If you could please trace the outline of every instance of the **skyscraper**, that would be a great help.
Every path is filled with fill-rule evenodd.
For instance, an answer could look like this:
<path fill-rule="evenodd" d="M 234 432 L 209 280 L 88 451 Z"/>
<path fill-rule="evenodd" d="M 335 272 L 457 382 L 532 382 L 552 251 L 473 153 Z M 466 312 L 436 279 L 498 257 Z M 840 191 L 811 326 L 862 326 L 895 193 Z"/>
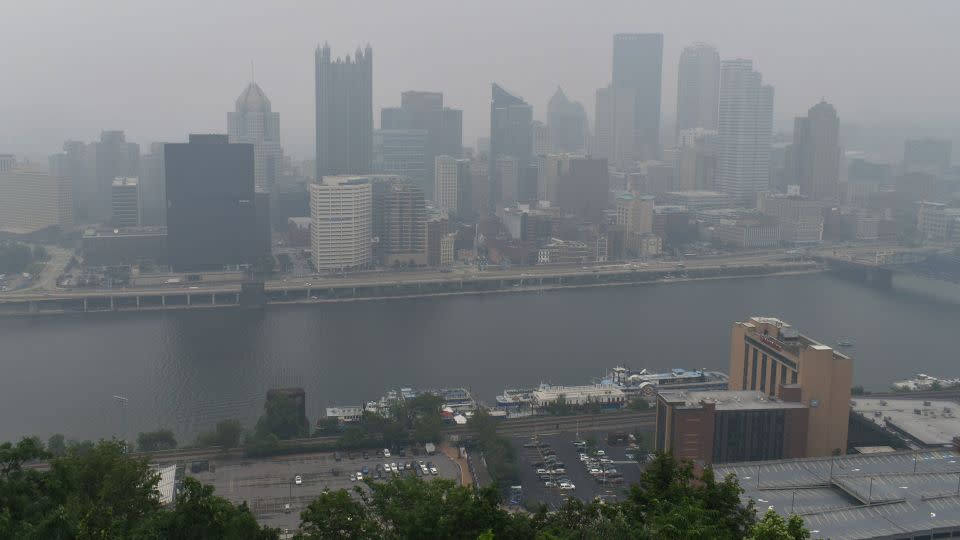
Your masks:
<path fill-rule="evenodd" d="M 142 155 L 140 161 L 140 173 L 139 178 L 142 207 L 141 212 L 141 224 L 150 226 L 164 225 L 166 216 L 166 201 L 164 185 L 164 156 L 163 151 L 164 143 L 155 142 L 150 145 L 150 154 Z"/>
<path fill-rule="evenodd" d="M 168 143 L 164 145 L 165 188 L 167 205 L 168 261 L 175 271 L 221 270 L 225 267 L 255 263 L 257 258 L 264 255 L 253 240 L 257 236 L 254 176 L 254 153 L 252 144 L 229 144 L 227 135 L 189 135 L 189 143 Z"/>
<path fill-rule="evenodd" d="M 280 175 L 280 169 L 283 158 L 279 132 L 279 113 L 272 112 L 271 103 L 262 90 L 255 82 L 251 82 L 236 100 L 234 112 L 228 112 L 228 135 L 231 143 L 248 143 L 254 146 L 254 174 L 256 187 L 268 190 L 272 189 Z"/>
<path fill-rule="evenodd" d="M 77 141 L 68 141 L 63 144 L 64 153 L 51 156 L 49 160 L 50 170 L 54 175 L 68 178 L 73 190 L 73 201 L 76 217 L 81 220 L 105 223 L 111 218 L 111 191 L 114 177 L 136 177 L 139 173 L 139 145 L 126 142 L 124 131 L 106 130 L 101 132 L 100 140 L 89 144 Z"/>
<path fill-rule="evenodd" d="M 709 130 L 717 130 L 718 105 L 720 85 L 720 58 L 716 49 L 704 43 L 697 43 L 684 48 L 679 61 L 676 130 L 679 141 L 680 132 L 686 129 L 701 128 Z"/>
<path fill-rule="evenodd" d="M 374 152 L 373 171 L 377 173 L 401 175 L 405 177 L 424 192 L 428 192 L 429 173 L 432 168 L 428 162 L 429 157 L 429 132 L 422 129 L 380 129 L 374 131 Z"/>
<path fill-rule="evenodd" d="M 74 227 L 73 214 L 72 191 L 69 178 L 50 174 L 24 166 L 11 168 L 0 173 L 0 232 L 19 234 L 29 234 L 50 227 L 58 227 L 64 232 L 70 232 Z"/>
<path fill-rule="evenodd" d="M 364 51 L 358 47 L 352 60 L 348 54 L 345 58 L 332 59 L 329 45 L 325 44 L 315 50 L 316 147 L 316 175 L 318 181 L 324 176 L 344 174 L 362 174 L 370 172 L 372 168 L 373 124 L 372 113 L 372 48 L 368 45 Z"/>
<path fill-rule="evenodd" d="M 379 239 L 382 262 L 386 267 L 398 264 L 413 266 L 421 266 L 427 264 L 427 216 L 423 190 L 407 181 L 389 182 L 383 192 L 384 200 L 381 205 L 384 211 L 383 221 L 385 225 L 385 235 Z"/>
<path fill-rule="evenodd" d="M 537 121 L 533 121 L 531 125 L 532 149 L 533 156 L 545 155 L 551 153 L 552 144 L 550 128 L 544 123 Z"/>
<path fill-rule="evenodd" d="M 381 130 L 417 130 L 425 133 L 424 171 L 422 177 L 410 178 L 429 197 L 433 196 L 434 160 L 439 155 L 459 156 L 462 150 L 462 110 L 444 106 L 443 94 L 438 92 L 414 91 L 406 91 L 401 94 L 401 106 L 381 109 Z"/>
<path fill-rule="evenodd" d="M 558 87 L 548 104 L 547 123 L 550 129 L 552 142 L 554 151 L 564 153 L 578 153 L 585 150 L 587 137 L 588 125 L 585 110 L 581 103 L 569 100 L 562 89 Z"/>
<path fill-rule="evenodd" d="M 751 60 L 737 59 L 722 62 L 718 128 L 720 146 L 718 154 L 717 175 L 717 189 L 733 196 L 738 203 L 755 207 L 757 194 L 768 189 L 770 180 L 769 168 L 772 128 L 774 88 L 763 84 L 761 73 L 754 71 Z"/>
<path fill-rule="evenodd" d="M 617 89 L 631 89 L 637 91 L 634 95 L 635 104 L 632 111 L 634 140 L 639 160 L 656 159 L 659 155 L 659 142 L 663 45 L 663 34 L 615 34 L 613 40 L 613 65 L 612 86 Z"/>
<path fill-rule="evenodd" d="M 437 206 L 443 210 L 456 212 L 458 209 L 458 202 L 459 196 L 458 192 L 459 182 L 458 174 L 460 171 L 459 160 L 451 156 L 445 155 L 435 157 L 435 176 L 434 199 Z"/>
<path fill-rule="evenodd" d="M 117 177 L 112 184 L 112 214 L 111 225 L 116 228 L 135 227 L 141 225 L 141 192 L 138 178 L 131 178 Z"/>
<path fill-rule="evenodd" d="M 525 164 L 529 162 L 532 155 L 532 107 L 520 97 L 510 93 L 494 82 L 492 88 L 491 110 L 490 163 L 495 163 L 499 157 L 508 156 L 514 158 L 520 163 Z"/>
<path fill-rule="evenodd" d="M 372 191 L 371 178 L 367 176 L 340 175 L 323 177 L 321 182 L 310 183 L 311 235 L 312 260 L 317 270 L 343 270 L 364 268 L 372 262 Z"/>
<path fill-rule="evenodd" d="M 714 191 L 715 185 L 718 138 L 717 132 L 699 127 L 681 130 L 679 134 L 676 162 L 677 182 L 677 190 L 682 191 Z"/>
<path fill-rule="evenodd" d="M 808 116 L 795 118 L 793 142 L 786 150 L 787 183 L 799 186 L 800 194 L 816 201 L 833 200 L 839 198 L 839 174 L 841 150 L 839 144 L 839 121 L 835 108 L 824 100 L 809 109 Z"/>

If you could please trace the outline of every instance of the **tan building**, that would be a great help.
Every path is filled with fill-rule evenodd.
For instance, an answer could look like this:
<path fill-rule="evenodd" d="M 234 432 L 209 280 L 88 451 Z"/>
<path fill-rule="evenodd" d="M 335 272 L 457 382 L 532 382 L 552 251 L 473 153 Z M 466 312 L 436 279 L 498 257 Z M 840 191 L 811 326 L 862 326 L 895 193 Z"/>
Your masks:
<path fill-rule="evenodd" d="M 732 331 L 729 387 L 731 391 L 751 390 L 782 398 L 784 388 L 799 384 L 801 391 L 800 402 L 809 407 L 809 421 L 805 457 L 828 456 L 835 452 L 846 453 L 853 365 L 852 359 L 802 334 L 788 324 L 776 318 L 764 317 L 751 317 L 748 321 L 735 323 Z"/>
<path fill-rule="evenodd" d="M 0 231 L 16 234 L 29 234 L 50 227 L 58 226 L 61 230 L 68 231 L 73 229 L 73 210 L 72 187 L 70 179 L 27 168 L 12 168 L 0 174 Z"/>

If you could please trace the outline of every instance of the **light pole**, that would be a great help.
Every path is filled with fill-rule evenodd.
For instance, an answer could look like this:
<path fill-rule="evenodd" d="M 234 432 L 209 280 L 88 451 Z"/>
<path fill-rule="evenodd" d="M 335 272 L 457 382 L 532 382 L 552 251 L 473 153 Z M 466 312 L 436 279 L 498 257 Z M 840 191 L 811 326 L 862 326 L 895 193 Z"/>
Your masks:
<path fill-rule="evenodd" d="M 117 401 L 121 408 L 122 436 L 122 438 L 126 444 L 127 426 L 126 409 L 129 399 L 122 395 L 113 395 L 112 398 Z"/>

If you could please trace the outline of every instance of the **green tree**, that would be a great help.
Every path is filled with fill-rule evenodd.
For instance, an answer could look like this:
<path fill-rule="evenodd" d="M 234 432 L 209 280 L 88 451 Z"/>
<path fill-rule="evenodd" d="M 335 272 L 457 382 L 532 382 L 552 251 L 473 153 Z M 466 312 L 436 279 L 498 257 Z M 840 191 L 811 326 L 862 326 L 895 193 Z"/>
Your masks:
<path fill-rule="evenodd" d="M 57 457 L 63 456 L 67 451 L 67 446 L 63 435 L 58 433 L 53 435 L 48 439 L 47 446 L 47 450 L 52 456 Z"/>
<path fill-rule="evenodd" d="M 48 251 L 41 245 L 35 245 L 32 250 L 32 257 L 34 261 L 45 261 L 49 259 Z"/>
<path fill-rule="evenodd" d="M 419 443 L 436 442 L 440 441 L 443 424 L 439 416 L 434 414 L 423 416 L 415 420 L 412 432 L 412 438 Z"/>
<path fill-rule="evenodd" d="M 140 540 L 174 538 L 184 540 L 232 539 L 267 540 L 279 538 L 278 531 L 265 526 L 261 527 L 245 503 L 238 506 L 221 497 L 214 495 L 214 487 L 205 485 L 192 478 L 186 477 L 176 499 L 175 511 L 156 512 L 149 518 L 144 520 L 131 537 Z"/>
<path fill-rule="evenodd" d="M 645 411 L 651 409 L 649 402 L 645 399 L 641 397 L 637 397 L 629 401 L 627 406 L 629 410 L 640 411 Z"/>
<path fill-rule="evenodd" d="M 32 253 L 29 247 L 18 242 L 8 241 L 0 241 L 0 274 L 21 273 L 29 266 L 33 259 Z"/>
<path fill-rule="evenodd" d="M 338 433 L 340 430 L 340 424 L 337 418 L 333 417 L 326 417 L 319 420 L 315 433 L 319 435 L 330 435 Z"/>
<path fill-rule="evenodd" d="M 219 421 L 214 430 L 200 434 L 197 438 L 197 446 L 219 446 L 225 452 L 231 449 L 239 446 L 243 428 L 242 424 L 238 420 L 231 419 Z"/>
<path fill-rule="evenodd" d="M 792 515 L 786 522 L 775 510 L 768 510 L 761 520 L 754 524 L 746 538 L 748 540 L 806 540 L 810 538 L 810 532 L 804 528 L 802 518 L 796 515 Z"/>
<path fill-rule="evenodd" d="M 357 501 L 345 490 L 340 490 L 321 493 L 301 514 L 301 531 L 294 537 L 298 540 L 348 539 L 364 539 L 381 537 L 384 531 L 378 521 L 372 516 L 363 500 Z"/>
<path fill-rule="evenodd" d="M 264 405 L 265 411 L 258 421 L 255 430 L 257 437 L 263 437 L 272 434 L 281 440 L 297 437 L 303 437 L 309 435 L 309 427 L 308 422 L 297 402 L 283 393 L 278 392 L 269 396 Z"/>
<path fill-rule="evenodd" d="M 177 448 L 177 442 L 172 431 L 168 429 L 163 429 L 152 432 L 143 432 L 138 435 L 137 439 L 139 452 L 151 452 L 163 450 L 168 450 Z"/>

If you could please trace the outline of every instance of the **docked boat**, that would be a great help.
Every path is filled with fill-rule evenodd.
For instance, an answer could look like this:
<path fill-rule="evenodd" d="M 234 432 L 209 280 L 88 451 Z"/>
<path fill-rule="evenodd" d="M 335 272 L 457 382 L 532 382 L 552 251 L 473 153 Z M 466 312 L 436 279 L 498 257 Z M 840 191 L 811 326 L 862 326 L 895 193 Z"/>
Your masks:
<path fill-rule="evenodd" d="M 954 387 L 960 387 L 960 378 L 945 379 L 932 376 L 922 373 L 918 373 L 915 378 L 911 379 L 893 382 L 892 387 L 895 390 L 908 391 L 922 391 L 944 389 Z"/>
<path fill-rule="evenodd" d="M 843 348 L 849 348 L 854 346 L 854 342 L 852 340 L 846 339 L 841 339 L 837 341 L 837 346 Z"/>
<path fill-rule="evenodd" d="M 675 368 L 667 372 L 652 373 L 644 369 L 636 371 L 624 366 L 617 366 L 601 383 L 605 382 L 616 385 L 627 395 L 641 395 L 645 397 L 651 397 L 664 390 L 688 390 L 692 391 L 713 390 L 727 390 L 729 379 L 728 375 L 722 372 L 703 369 L 691 370 Z"/>

